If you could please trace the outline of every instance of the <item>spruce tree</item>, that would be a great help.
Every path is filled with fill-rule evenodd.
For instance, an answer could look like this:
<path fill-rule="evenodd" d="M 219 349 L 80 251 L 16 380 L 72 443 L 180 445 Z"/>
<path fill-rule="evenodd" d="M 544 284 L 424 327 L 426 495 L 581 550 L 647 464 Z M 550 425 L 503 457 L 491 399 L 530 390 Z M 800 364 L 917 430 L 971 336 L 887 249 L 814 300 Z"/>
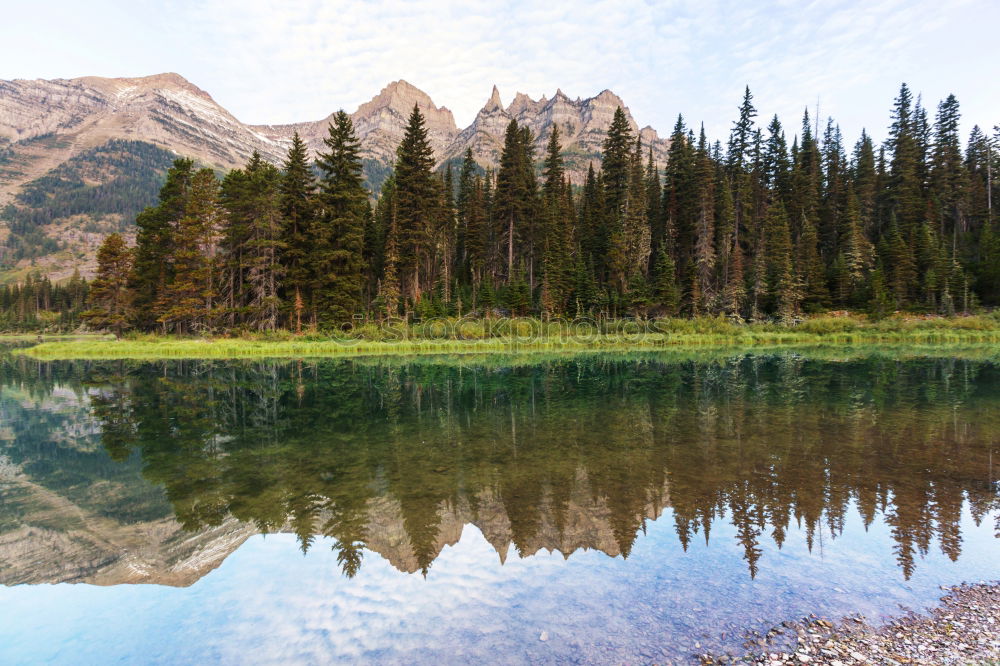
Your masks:
<path fill-rule="evenodd" d="M 922 220 L 924 213 L 920 174 L 922 166 L 919 162 L 920 147 L 918 133 L 919 129 L 913 115 L 912 96 L 908 87 L 904 82 L 895 101 L 892 114 L 893 122 L 890 128 L 890 136 L 887 145 L 892 155 L 889 170 L 889 180 L 886 191 L 889 214 L 895 218 L 898 229 L 904 241 L 910 243 L 918 226 Z"/>
<path fill-rule="evenodd" d="M 223 321 L 230 327 L 245 327 L 251 330 L 273 330 L 279 325 L 282 310 L 294 308 L 295 300 L 282 307 L 280 289 L 286 266 L 280 259 L 285 247 L 285 221 L 281 213 L 281 174 L 275 166 L 266 161 L 255 151 L 244 168 L 231 171 L 222 181 L 221 202 L 226 212 L 220 244 L 223 255 L 222 286 L 218 291 L 224 304 Z"/>
<path fill-rule="evenodd" d="M 181 334 L 200 333 L 212 329 L 217 291 L 215 249 L 217 244 L 221 215 L 218 199 L 219 184 L 213 171 L 206 168 L 195 173 L 191 181 L 190 192 L 183 214 L 169 240 L 170 253 L 169 258 L 171 279 L 160 292 L 156 305 L 157 321 L 163 325 L 165 331 Z"/>
<path fill-rule="evenodd" d="M 757 114 L 756 109 L 752 103 L 753 97 L 747 85 L 739 111 L 739 119 L 735 122 L 730 135 L 728 148 L 727 165 L 731 173 L 746 171 L 754 132 L 754 119 Z"/>
<path fill-rule="evenodd" d="M 602 172 L 604 185 L 606 210 L 611 219 L 620 220 L 626 200 L 632 172 L 634 138 L 626 116 L 621 107 L 617 107 L 603 143 L 602 151 Z"/>
<path fill-rule="evenodd" d="M 656 262 L 654 266 L 652 292 L 652 299 L 655 305 L 663 315 L 669 316 L 676 315 L 680 300 L 680 295 L 676 284 L 675 265 L 666 248 L 661 247 L 657 255 Z"/>
<path fill-rule="evenodd" d="M 965 214 L 966 203 L 965 198 L 968 178 L 961 150 L 958 126 L 960 117 L 958 102 L 954 95 L 950 95 L 939 104 L 934 129 L 933 146 L 930 163 L 930 192 L 939 216 L 938 234 L 943 238 L 950 237 L 953 250 L 957 248 L 959 234 L 965 232 L 966 219 Z"/>
<path fill-rule="evenodd" d="M 561 314 L 564 310 L 571 286 L 572 268 L 570 261 L 571 225 L 571 199 L 567 193 L 558 126 L 553 125 L 547 146 L 544 168 L 544 178 L 542 204 L 544 232 L 543 274 L 542 285 L 542 306 L 548 314 Z"/>
<path fill-rule="evenodd" d="M 696 158 L 694 148 L 689 139 L 683 117 L 679 115 L 671 135 L 668 158 L 664 173 L 662 212 L 663 218 L 663 245 L 679 267 L 684 268 L 690 263 L 694 250 L 697 213 Z M 682 276 L 682 283 L 687 284 L 690 280 Z"/>
<path fill-rule="evenodd" d="M 459 173 L 458 190 L 456 200 L 457 222 L 456 245 L 455 250 L 456 254 L 457 274 L 462 278 L 470 278 L 468 245 L 470 209 L 470 204 L 477 175 L 477 165 L 473 157 L 471 148 L 467 148 Z"/>
<path fill-rule="evenodd" d="M 535 217 L 538 204 L 536 200 L 537 190 L 533 162 L 533 145 L 528 128 L 520 128 L 515 120 L 511 120 L 506 129 L 497 177 L 494 201 L 494 219 L 497 226 L 492 235 L 497 244 L 493 249 L 495 270 L 501 273 L 508 281 L 512 279 L 516 255 L 524 258 L 527 264 L 529 282 L 533 281 L 535 238 Z"/>
<path fill-rule="evenodd" d="M 584 184 L 577 212 L 577 229 L 576 240 L 582 254 L 582 265 L 589 265 L 594 272 L 595 279 L 601 281 L 607 275 L 607 258 L 609 246 L 609 233 L 603 188 L 600 179 L 591 162 Z"/>
<path fill-rule="evenodd" d="M 646 197 L 647 225 L 650 231 L 650 264 L 647 271 L 652 274 L 658 252 L 664 241 L 664 233 L 662 213 L 662 182 L 660 176 L 660 171 L 654 159 L 651 145 L 648 149 L 648 156 L 645 174 L 646 184 Z"/>
<path fill-rule="evenodd" d="M 715 230 L 715 169 L 708 151 L 708 142 L 702 125 L 695 160 L 695 176 L 697 183 L 697 202 L 694 247 L 695 279 L 698 284 L 698 292 L 701 302 L 698 306 L 699 311 L 706 311 L 711 307 L 715 296 L 716 237 Z"/>
<path fill-rule="evenodd" d="M 311 287 L 314 280 L 310 270 L 311 241 L 309 232 L 313 226 L 316 209 L 315 194 L 315 181 L 305 144 L 295 131 L 283 168 L 281 183 L 281 210 L 284 226 L 284 250 L 280 258 L 285 270 L 283 285 L 283 301 L 291 306 L 288 321 L 299 331 L 301 327 L 304 304 L 312 302 Z"/>
<path fill-rule="evenodd" d="M 170 257 L 172 250 L 171 244 L 175 229 L 184 213 L 190 193 L 192 178 L 194 174 L 194 163 L 191 159 L 178 158 L 168 170 L 164 184 L 160 191 L 158 204 L 143 211 L 136 219 L 137 233 L 134 264 L 129 282 L 133 297 L 133 323 L 139 328 L 150 331 L 156 324 L 156 304 L 165 286 L 172 279 Z"/>
<path fill-rule="evenodd" d="M 245 282 L 247 287 L 244 323 L 254 330 L 275 330 L 280 323 L 282 308 L 280 288 L 285 276 L 285 267 L 279 259 L 287 247 L 283 239 L 284 223 L 280 210 L 281 198 L 280 192 L 281 174 L 275 166 L 260 159 L 252 160 L 247 169 L 247 190 L 250 217 L 246 220 L 247 241 L 244 253 Z"/>
<path fill-rule="evenodd" d="M 323 140 L 327 150 L 318 155 L 317 166 L 320 171 L 318 199 L 320 204 L 320 212 L 313 237 L 314 300 L 320 326 L 327 326 L 348 321 L 363 311 L 364 267 L 364 230 L 367 207 L 367 192 L 363 184 L 360 144 L 354 132 L 353 124 L 349 115 L 340 109 L 328 129 L 328 136 Z"/>
<path fill-rule="evenodd" d="M 819 239 L 816 229 L 807 217 L 803 222 L 797 248 L 798 281 L 801 287 L 801 294 L 803 298 L 803 304 L 809 311 L 818 311 L 829 305 L 829 291 L 827 286 L 826 269 L 819 251 Z"/>
<path fill-rule="evenodd" d="M 113 233 L 107 237 L 98 249 L 96 275 L 90 285 L 87 303 L 90 309 L 80 315 L 93 328 L 111 330 L 117 338 L 121 338 L 123 332 L 130 324 L 132 294 L 128 286 L 129 277 L 132 267 L 133 253 L 127 246 L 121 234 Z"/>
<path fill-rule="evenodd" d="M 786 320 L 796 314 L 801 297 L 792 262 L 792 245 L 787 216 L 783 204 L 779 201 L 769 208 L 764 221 L 763 238 L 764 253 L 762 258 L 766 277 L 766 292 L 771 309 L 779 318 Z"/>
<path fill-rule="evenodd" d="M 772 190 L 776 196 L 784 201 L 788 200 L 790 193 L 790 174 L 791 168 L 786 140 L 781 123 L 777 115 L 775 115 L 768 126 L 768 136 L 764 146 L 762 158 L 762 174 L 764 185 Z"/>
<path fill-rule="evenodd" d="M 429 142 L 424 117 L 415 104 L 407 124 L 401 144 L 398 148 L 395 169 L 396 191 L 396 228 L 399 257 L 398 269 L 402 295 L 413 303 L 419 301 L 422 294 L 432 288 L 435 259 L 432 255 L 431 239 L 440 214 L 440 182 L 433 174 L 434 160 L 433 151 Z"/>

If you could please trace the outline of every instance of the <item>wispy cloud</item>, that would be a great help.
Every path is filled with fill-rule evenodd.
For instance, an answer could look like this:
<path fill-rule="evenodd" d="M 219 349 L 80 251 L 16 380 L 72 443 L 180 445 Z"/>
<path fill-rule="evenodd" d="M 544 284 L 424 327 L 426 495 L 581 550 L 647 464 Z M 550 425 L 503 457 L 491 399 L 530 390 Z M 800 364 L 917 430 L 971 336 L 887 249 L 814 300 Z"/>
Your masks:
<path fill-rule="evenodd" d="M 692 125 L 703 119 L 712 135 L 726 135 L 745 84 L 754 91 L 762 120 L 777 112 L 794 133 L 804 106 L 820 104 L 822 116 L 833 115 L 851 136 L 865 126 L 882 135 L 893 95 L 901 81 L 908 80 L 931 103 L 953 91 L 959 96 L 968 121 L 991 125 L 1000 120 L 1000 87 L 992 85 L 993 28 L 1000 17 L 1000 4 L 992 0 L 883 0 L 828 0 L 749 3 L 736 0 L 606 0 L 572 3 L 374 0 L 370 2 L 181 0 L 164 7 L 161 2 L 128 3 L 98 0 L 96 13 L 67 10 L 77 28 L 60 18 L 43 21 L 29 13 L 16 17 L 21 27 L 37 25 L 36 43 L 47 30 L 60 35 L 37 60 L 47 63 L 46 76 L 62 60 L 66 71 L 92 63 L 104 74 L 135 74 L 139 66 L 151 71 L 175 69 L 209 91 L 240 118 L 250 122 L 287 122 L 321 118 L 340 106 L 352 111 L 389 81 L 404 78 L 431 94 L 436 103 L 452 108 L 460 125 L 469 123 L 496 83 L 507 101 L 519 90 L 536 97 L 561 87 L 568 95 L 589 96 L 609 87 L 626 99 L 638 121 L 667 131 L 680 111 Z M 0 28 L 0 49 L 18 48 L 18 35 L 10 28 Z M 11 70 L 13 60 L 7 56 L 3 76 L 31 75 Z"/>

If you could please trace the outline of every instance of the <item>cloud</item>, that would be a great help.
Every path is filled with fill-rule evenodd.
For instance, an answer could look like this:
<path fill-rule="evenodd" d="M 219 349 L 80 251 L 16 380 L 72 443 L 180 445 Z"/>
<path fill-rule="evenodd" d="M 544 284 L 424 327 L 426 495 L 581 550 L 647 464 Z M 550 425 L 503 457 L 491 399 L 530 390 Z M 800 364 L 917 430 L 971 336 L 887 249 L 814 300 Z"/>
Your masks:
<path fill-rule="evenodd" d="M 561 88 L 570 96 L 590 96 L 607 87 L 622 96 L 639 122 L 667 132 L 680 111 L 693 126 L 703 119 L 711 135 L 725 139 L 745 85 L 750 84 L 763 120 L 778 112 L 787 126 L 797 127 L 803 108 L 820 102 L 822 116 L 834 115 L 851 138 L 864 126 L 883 136 L 892 97 L 905 79 L 932 104 L 952 91 L 959 96 L 967 119 L 990 127 L 997 122 L 1000 91 L 991 81 L 992 26 L 1000 19 L 1000 4 L 990 0 L 889 0 L 875 3 L 858 0 L 752 3 L 735 0 L 599 0 L 592 2 L 509 2 L 373 0 L 369 2 L 185 0 L 167 5 L 149 0 L 128 4 L 97 0 L 102 7 L 87 28 L 37 19 L 38 31 L 56 31 L 45 62 L 98 63 L 111 76 L 115 66 L 134 76 L 137 67 L 177 70 L 204 88 L 243 121 L 274 123 L 319 119 L 342 107 L 351 112 L 390 81 L 403 78 L 429 93 L 437 104 L 451 107 L 460 126 L 470 122 L 496 83 L 507 102 L 520 90 L 537 98 Z M 113 30 L 110 13 L 130 20 L 126 37 Z M 88 21 L 76 12 L 73 21 Z"/>

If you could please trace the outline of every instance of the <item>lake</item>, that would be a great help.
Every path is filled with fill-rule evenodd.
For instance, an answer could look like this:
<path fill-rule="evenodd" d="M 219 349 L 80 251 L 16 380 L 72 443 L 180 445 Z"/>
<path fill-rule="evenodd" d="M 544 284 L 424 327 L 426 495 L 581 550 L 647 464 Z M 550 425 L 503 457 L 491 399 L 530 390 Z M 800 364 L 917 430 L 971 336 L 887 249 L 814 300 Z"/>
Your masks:
<path fill-rule="evenodd" d="M 277 361 L 50 362 L 0 354 L 0 663 L 106 664 L 111 663 L 639 663 L 689 660 L 705 650 L 739 650 L 747 634 L 808 615 L 888 617 L 935 604 L 944 584 L 1000 578 L 1000 367 L 987 354 L 946 357 L 869 351 L 813 354 L 790 351 Z"/>

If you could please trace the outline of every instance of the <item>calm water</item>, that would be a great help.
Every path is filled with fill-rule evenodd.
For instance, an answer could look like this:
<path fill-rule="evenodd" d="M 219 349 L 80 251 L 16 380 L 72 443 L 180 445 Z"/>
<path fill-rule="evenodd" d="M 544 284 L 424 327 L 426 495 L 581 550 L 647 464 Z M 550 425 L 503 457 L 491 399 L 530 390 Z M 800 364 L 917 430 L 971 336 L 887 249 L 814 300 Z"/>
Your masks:
<path fill-rule="evenodd" d="M 820 360 L 789 354 L 684 359 L 677 356 L 587 356 L 504 364 L 492 360 L 104 363 L 41 363 L 0 354 L 0 663 L 321 663 L 347 661 L 406 663 L 642 662 L 685 661 L 698 652 L 739 648 L 742 634 L 814 612 L 832 617 L 857 612 L 878 618 L 934 603 L 943 584 L 1000 577 L 1000 367 L 987 361 L 870 355 Z"/>

